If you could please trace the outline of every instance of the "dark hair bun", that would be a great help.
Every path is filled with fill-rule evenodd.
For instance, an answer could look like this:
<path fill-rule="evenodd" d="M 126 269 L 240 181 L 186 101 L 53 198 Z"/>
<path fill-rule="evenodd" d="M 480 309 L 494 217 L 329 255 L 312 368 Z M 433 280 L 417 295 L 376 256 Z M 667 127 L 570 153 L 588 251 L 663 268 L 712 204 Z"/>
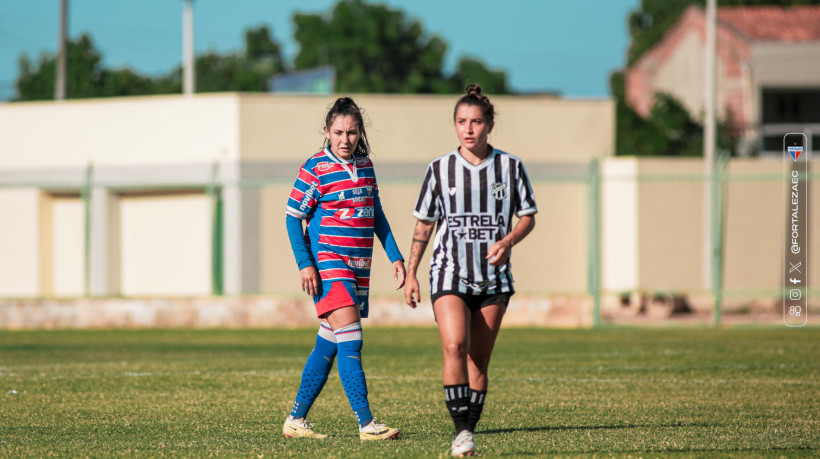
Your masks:
<path fill-rule="evenodd" d="M 480 86 L 476 84 L 471 84 L 466 87 L 465 92 L 469 95 L 481 95 L 482 90 Z"/>

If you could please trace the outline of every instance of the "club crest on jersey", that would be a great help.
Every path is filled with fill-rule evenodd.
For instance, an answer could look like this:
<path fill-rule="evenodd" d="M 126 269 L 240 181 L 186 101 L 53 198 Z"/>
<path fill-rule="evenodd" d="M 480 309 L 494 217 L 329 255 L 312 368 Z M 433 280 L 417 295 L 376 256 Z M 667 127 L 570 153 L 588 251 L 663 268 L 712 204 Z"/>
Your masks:
<path fill-rule="evenodd" d="M 497 182 L 492 184 L 492 193 L 493 197 L 497 200 L 501 200 L 507 197 L 507 186 L 503 183 Z"/>

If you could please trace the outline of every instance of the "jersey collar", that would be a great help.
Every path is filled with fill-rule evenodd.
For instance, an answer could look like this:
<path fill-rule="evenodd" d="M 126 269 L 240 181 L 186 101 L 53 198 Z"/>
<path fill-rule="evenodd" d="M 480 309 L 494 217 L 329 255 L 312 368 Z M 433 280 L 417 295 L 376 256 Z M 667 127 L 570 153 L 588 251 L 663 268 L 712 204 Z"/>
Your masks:
<path fill-rule="evenodd" d="M 356 158 L 355 153 L 352 159 L 348 161 L 340 158 L 334 154 L 331 150 L 329 146 L 324 148 L 325 155 L 334 162 L 341 165 L 348 173 L 351 179 L 354 183 L 358 182 L 359 178 L 357 172 Z"/>
<path fill-rule="evenodd" d="M 483 160 L 477 165 L 474 165 L 465 159 L 461 154 L 458 147 L 451 152 L 456 155 L 456 156 L 463 164 L 469 168 L 476 170 L 481 169 L 492 163 L 493 159 L 496 155 L 497 150 L 491 145 L 487 144 L 492 150 L 490 154 Z"/>

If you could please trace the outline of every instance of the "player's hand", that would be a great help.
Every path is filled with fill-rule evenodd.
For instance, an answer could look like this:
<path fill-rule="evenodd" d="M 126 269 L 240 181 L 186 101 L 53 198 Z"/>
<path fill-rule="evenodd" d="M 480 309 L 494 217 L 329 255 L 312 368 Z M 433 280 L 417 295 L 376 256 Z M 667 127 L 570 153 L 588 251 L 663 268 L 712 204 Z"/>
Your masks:
<path fill-rule="evenodd" d="M 314 296 L 318 294 L 319 288 L 319 277 L 316 270 L 314 266 L 309 266 L 304 268 L 300 271 L 301 283 L 302 290 L 309 295 Z"/>
<path fill-rule="evenodd" d="M 511 243 L 502 239 L 503 240 L 498 241 L 491 246 L 486 257 L 487 260 L 490 260 L 490 265 L 498 267 L 503 266 L 509 259 L 512 247 Z"/>
<path fill-rule="evenodd" d="M 397 291 L 402 288 L 405 284 L 406 273 L 404 263 L 402 259 L 392 263 L 393 266 L 394 280 L 399 282 L 399 284 L 396 288 Z"/>
<path fill-rule="evenodd" d="M 408 276 L 406 280 L 404 287 L 404 292 L 405 300 L 406 304 L 415 309 L 417 305 L 417 301 L 420 301 L 420 297 L 419 286 L 418 282 L 415 276 Z"/>

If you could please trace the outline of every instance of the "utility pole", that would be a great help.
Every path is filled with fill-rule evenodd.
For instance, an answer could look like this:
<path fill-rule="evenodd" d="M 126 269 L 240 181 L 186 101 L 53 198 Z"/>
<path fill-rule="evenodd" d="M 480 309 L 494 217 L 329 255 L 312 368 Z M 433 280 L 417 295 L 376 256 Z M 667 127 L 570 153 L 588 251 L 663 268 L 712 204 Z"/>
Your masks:
<path fill-rule="evenodd" d="M 66 84 L 67 62 L 67 46 L 66 42 L 67 30 L 67 0 L 60 0 L 60 10 L 58 40 L 58 51 L 56 75 L 55 86 L 55 100 L 64 100 L 66 97 Z"/>
<path fill-rule="evenodd" d="M 194 48 L 193 0 L 184 0 L 183 13 L 183 92 L 187 95 L 192 95 L 195 91 L 195 79 Z"/>
<path fill-rule="evenodd" d="M 721 273 L 713 273 L 714 243 L 713 206 L 718 205 L 713 200 L 713 191 L 715 176 L 715 102 L 716 84 L 715 80 L 716 72 L 716 0 L 707 0 L 705 36 L 705 86 L 704 101 L 705 117 L 704 122 L 703 153 L 706 179 L 704 183 L 703 243 L 703 284 L 708 289 L 714 289 L 719 287 L 714 280 L 714 276 Z M 720 308 L 716 301 L 715 308 Z"/>

